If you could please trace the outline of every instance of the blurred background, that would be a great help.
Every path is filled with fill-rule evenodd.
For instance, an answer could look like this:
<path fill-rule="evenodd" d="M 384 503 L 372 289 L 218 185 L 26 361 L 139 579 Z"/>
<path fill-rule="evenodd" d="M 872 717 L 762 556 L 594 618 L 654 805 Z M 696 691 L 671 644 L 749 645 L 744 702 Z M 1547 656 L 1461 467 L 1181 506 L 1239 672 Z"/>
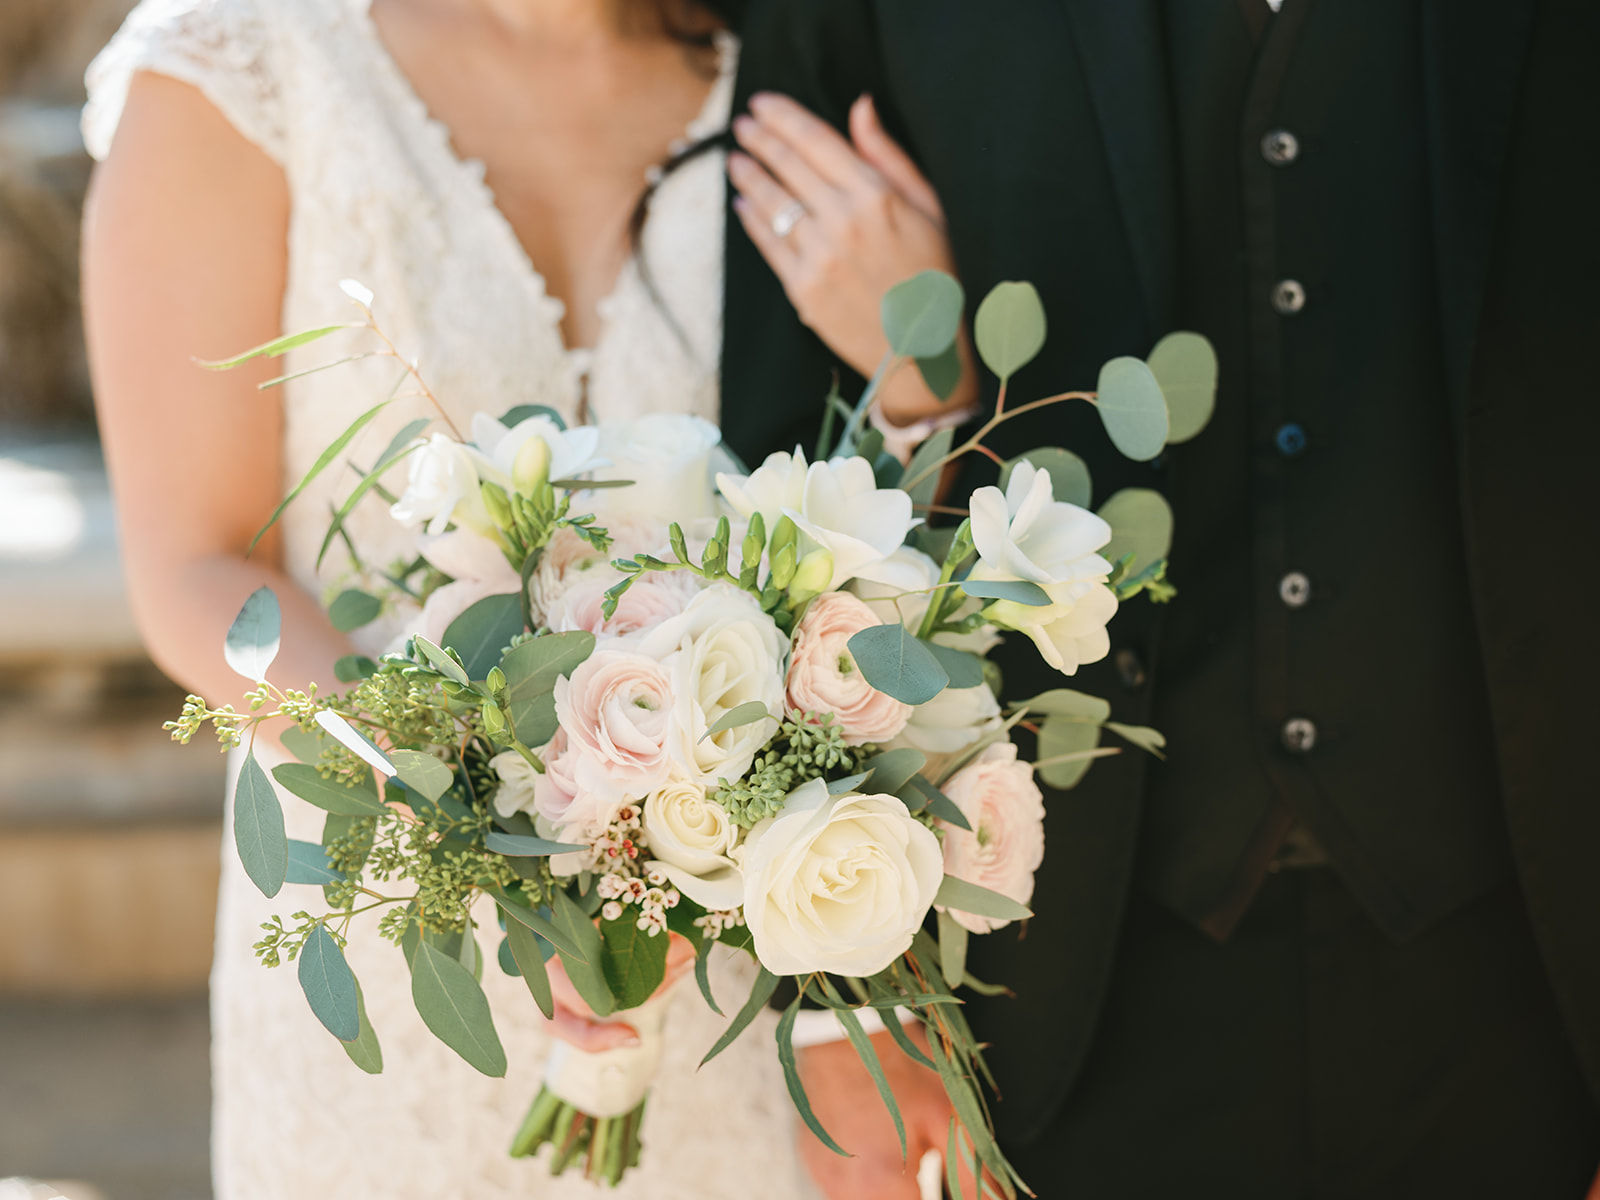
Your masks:
<path fill-rule="evenodd" d="M 79 319 L 77 231 L 90 165 L 77 132 L 84 67 L 119 25 L 134 0 L 0 0 L 0 1200 L 66 1195 L 71 1200 L 201 1200 L 209 1195 L 206 983 L 219 849 L 223 759 L 205 746 L 176 747 L 160 728 L 181 706 L 182 693 L 160 675 L 140 648 L 123 592 L 114 518 L 96 435 Z"/>

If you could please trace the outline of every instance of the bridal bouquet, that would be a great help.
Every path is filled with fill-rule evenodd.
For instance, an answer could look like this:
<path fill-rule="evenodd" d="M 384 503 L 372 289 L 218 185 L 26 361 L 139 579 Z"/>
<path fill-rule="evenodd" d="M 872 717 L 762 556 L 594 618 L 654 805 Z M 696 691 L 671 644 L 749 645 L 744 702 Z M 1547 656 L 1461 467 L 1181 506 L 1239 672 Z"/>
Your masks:
<path fill-rule="evenodd" d="M 476 417 L 468 439 L 441 416 L 404 427 L 339 509 L 325 549 L 354 505 L 377 491 L 398 523 L 422 529 L 421 554 L 331 598 L 334 624 L 349 630 L 384 615 L 399 627 L 386 654 L 340 661 L 341 693 L 282 687 L 266 678 L 279 644 L 278 603 L 267 588 L 250 597 L 227 636 L 227 661 L 254 684 L 245 713 L 190 697 L 173 735 L 185 741 L 210 721 L 226 747 L 248 743 L 233 802 L 236 845 L 248 875 L 270 897 L 285 884 L 322 886 L 325 905 L 270 922 L 256 952 L 268 965 L 293 960 L 312 1010 L 362 1070 L 381 1071 L 381 1050 L 342 948 L 355 914 L 382 909 L 379 931 L 408 958 L 415 1005 L 429 1029 L 481 1072 L 503 1075 L 506 1060 L 480 980 L 486 958 L 522 980 L 548 1017 L 558 973 L 600 1019 L 625 1017 L 640 1044 L 590 1055 L 559 1044 L 511 1153 L 551 1146 L 549 1166 L 613 1183 L 638 1159 L 641 1111 L 660 1055 L 667 988 L 691 958 L 703 1000 L 721 1015 L 706 963 L 717 942 L 754 956 L 757 978 L 708 1060 L 743 1031 L 787 976 L 798 994 L 777 1023 L 777 1051 L 800 1117 L 834 1150 L 799 1083 L 792 1038 L 802 997 L 830 1010 L 872 1074 L 904 1140 L 903 1124 L 862 1017 L 871 1011 L 904 1053 L 940 1074 L 956 1114 L 946 1167 L 957 1196 L 960 1160 L 984 1169 L 1007 1197 L 1023 1186 L 995 1144 L 981 1087 L 984 1059 L 962 1015 L 961 988 L 989 989 L 965 970 L 967 939 L 1025 919 L 1043 852 L 1041 778 L 1068 787 L 1102 754 L 1102 729 L 1153 753 L 1163 744 L 1156 731 L 1113 724 L 1105 701 L 1065 688 L 1001 703 L 987 653 L 1004 635 L 1025 635 L 1063 675 L 1108 653 L 1107 622 L 1138 591 L 1163 601 L 1171 513 L 1155 492 L 1121 491 L 1093 513 L 1084 463 L 1064 448 L 1043 448 L 1004 464 L 1000 482 L 951 504 L 936 494 L 945 468 L 1017 413 L 1072 400 L 1096 404 L 1112 442 L 1136 459 L 1199 431 L 1213 402 L 1216 363 L 1202 338 L 1175 333 L 1150 355 L 1106 363 L 1096 393 L 1067 393 L 1006 410 L 1006 383 L 1043 345 L 1045 316 L 1029 284 L 1000 284 L 976 312 L 976 350 L 1002 382 L 996 413 L 960 446 L 946 428 L 901 466 L 865 418 L 886 372 L 913 361 L 935 388 L 948 383 L 964 298 L 954 280 L 931 271 L 893 289 L 883 304 L 892 353 L 856 407 L 831 396 L 818 453 L 774 453 L 752 471 L 722 461 L 715 427 L 683 415 L 568 430 L 549 409 Z M 321 845 L 288 840 L 274 785 L 328 812 Z M 259 725 L 287 717 L 283 746 L 300 760 L 265 770 L 252 750 Z M 1039 761 L 1021 761 L 1009 732 L 1023 721 L 1038 732 Z M 326 468 L 379 409 L 370 410 L 326 452 L 311 474 Z M 281 339 L 220 367 L 301 345 L 328 329 Z M 384 493 L 381 479 L 408 460 L 404 492 Z M 370 330 L 371 293 L 347 284 Z"/>

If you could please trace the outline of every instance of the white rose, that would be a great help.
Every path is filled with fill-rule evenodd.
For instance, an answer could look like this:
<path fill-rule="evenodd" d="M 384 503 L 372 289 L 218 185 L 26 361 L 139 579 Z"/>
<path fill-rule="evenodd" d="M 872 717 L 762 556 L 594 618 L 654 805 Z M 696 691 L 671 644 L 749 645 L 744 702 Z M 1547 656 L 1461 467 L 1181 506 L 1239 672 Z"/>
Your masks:
<path fill-rule="evenodd" d="M 548 479 L 572 479 L 607 464 L 598 452 L 600 433 L 594 426 L 580 426 L 563 431 L 553 420 L 543 416 L 530 417 L 508 429 L 501 421 L 479 412 L 473 416 L 472 428 L 475 456 L 484 477 L 508 489 L 512 488 L 512 478 L 519 452 L 530 438 L 537 437 L 544 441 L 550 452 Z"/>
<path fill-rule="evenodd" d="M 643 825 L 650 851 L 658 864 L 683 894 L 710 910 L 734 909 L 743 903 L 743 879 L 738 863 L 733 856 L 740 832 L 723 807 L 707 798 L 705 787 L 687 780 L 674 778 L 646 799 L 643 808 Z"/>
<path fill-rule="evenodd" d="M 1029 635 L 1048 664 L 1064 674 L 1074 674 L 1079 666 L 1101 660 L 1109 651 L 1109 638 L 1105 627 L 1117 611 L 1118 603 L 1113 592 L 1099 580 L 1080 580 L 1043 586 L 1052 603 L 1042 606 L 1029 606 L 1010 601 L 995 601 L 984 610 L 985 616 L 1001 627 L 1016 630 Z M 972 572 L 973 579 L 992 578 L 986 564 L 980 563 Z"/>
<path fill-rule="evenodd" d="M 710 787 L 720 778 L 736 780 L 749 769 L 756 753 L 772 738 L 776 725 L 763 719 L 706 736 L 707 730 L 732 709 L 752 701 L 760 702 L 775 719 L 782 719 L 784 690 L 784 660 L 789 641 L 751 596 L 728 584 L 716 584 L 695 596 L 680 615 L 667 620 L 649 632 L 623 639 L 630 650 L 658 659 L 670 674 L 674 716 L 668 744 L 677 766 L 688 778 Z"/>
<path fill-rule="evenodd" d="M 762 820 L 751 831 L 744 846 L 745 914 L 758 960 L 778 976 L 823 971 L 867 977 L 885 968 L 909 947 L 943 879 L 942 853 L 937 836 L 909 815 L 903 803 L 891 795 L 829 795 L 824 781 L 814 779 L 791 794 L 779 816 Z"/>
<path fill-rule="evenodd" d="M 436 433 L 410 456 L 408 484 L 400 498 L 390 507 L 391 516 L 408 529 L 427 522 L 428 534 L 442 534 L 455 516 L 480 528 L 488 527 L 487 513 L 483 510 L 478 478 L 473 459 L 462 445 L 442 433 Z"/>
<path fill-rule="evenodd" d="M 1112 537 L 1109 525 L 1097 515 L 1079 507 L 1054 500 L 1049 472 L 1024 461 L 1015 465 L 1005 493 L 994 487 L 977 488 L 970 500 L 971 528 L 974 545 L 993 579 L 1021 579 L 1041 585 L 1107 577 L 1112 566 L 1096 552 Z"/>
<path fill-rule="evenodd" d="M 600 450 L 612 465 L 596 473 L 596 478 L 633 480 L 635 486 L 598 490 L 586 496 L 585 505 L 607 520 L 619 517 L 646 517 L 686 523 L 714 515 L 710 454 L 722 438 L 716 425 L 693 415 L 663 413 L 600 425 Z"/>
<path fill-rule="evenodd" d="M 1035 873 L 1041 864 L 1044 851 L 1044 811 L 1042 793 L 1034 781 L 1032 765 L 1017 761 L 1017 747 L 1007 740 L 989 745 L 975 760 L 948 780 L 942 790 L 961 810 L 971 827 L 969 831 L 946 824 L 943 850 L 945 872 L 993 891 L 1026 905 L 1033 895 Z M 951 909 L 950 916 L 972 932 L 987 933 L 1010 922 Z"/>

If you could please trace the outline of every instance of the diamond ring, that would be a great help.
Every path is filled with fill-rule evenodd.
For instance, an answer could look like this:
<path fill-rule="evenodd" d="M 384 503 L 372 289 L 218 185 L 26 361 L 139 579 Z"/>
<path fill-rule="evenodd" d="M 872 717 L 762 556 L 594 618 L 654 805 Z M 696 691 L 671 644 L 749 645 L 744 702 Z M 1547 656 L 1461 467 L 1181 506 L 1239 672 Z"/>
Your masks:
<path fill-rule="evenodd" d="M 780 239 L 788 237 L 799 222 L 809 212 L 799 200 L 793 200 L 775 214 L 771 221 L 772 232 Z"/>

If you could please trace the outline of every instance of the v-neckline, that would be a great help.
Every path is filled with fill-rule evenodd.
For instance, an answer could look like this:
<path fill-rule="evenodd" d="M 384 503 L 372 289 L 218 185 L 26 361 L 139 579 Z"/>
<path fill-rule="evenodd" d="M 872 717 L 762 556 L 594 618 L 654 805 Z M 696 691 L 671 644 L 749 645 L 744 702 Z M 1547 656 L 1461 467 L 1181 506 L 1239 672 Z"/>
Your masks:
<path fill-rule="evenodd" d="M 597 332 L 591 346 L 569 346 L 561 323 L 567 312 L 567 304 L 549 291 L 548 284 L 487 182 L 487 165 L 483 159 L 461 155 L 450 127 L 434 114 L 388 46 L 372 14 L 373 0 L 353 0 L 357 18 L 379 63 L 426 137 L 433 141 L 446 162 L 448 174 L 459 182 L 503 245 L 510 260 L 536 296 L 555 344 L 575 376 L 586 375 L 609 330 L 608 315 L 634 271 L 633 255 L 623 262 L 606 293 L 596 302 Z M 728 107 L 735 57 L 733 35 L 719 30 L 714 37 L 718 57 L 717 74 L 701 107 L 668 152 L 711 135 L 726 117 L 719 111 Z M 647 182 L 652 168 L 647 168 L 643 182 Z"/>

